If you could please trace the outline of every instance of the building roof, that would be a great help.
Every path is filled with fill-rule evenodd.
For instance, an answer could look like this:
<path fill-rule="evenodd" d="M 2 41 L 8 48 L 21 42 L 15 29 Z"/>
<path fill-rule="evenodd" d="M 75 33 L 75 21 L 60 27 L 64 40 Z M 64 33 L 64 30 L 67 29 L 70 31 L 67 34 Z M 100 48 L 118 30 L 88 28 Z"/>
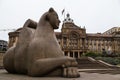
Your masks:
<path fill-rule="evenodd" d="M 89 37 L 114 37 L 111 35 L 103 34 L 99 33 L 86 33 L 86 36 Z"/>
<path fill-rule="evenodd" d="M 0 42 L 6 42 L 8 41 L 2 40 L 0 40 Z"/>
<path fill-rule="evenodd" d="M 112 28 L 104 32 L 103 34 L 112 34 L 118 32 L 120 32 L 120 27 L 112 27 Z"/>
<path fill-rule="evenodd" d="M 73 23 L 73 19 L 70 18 L 70 14 L 68 13 L 67 13 L 66 17 L 63 22 L 63 23 L 67 23 L 68 22 L 69 23 Z"/>

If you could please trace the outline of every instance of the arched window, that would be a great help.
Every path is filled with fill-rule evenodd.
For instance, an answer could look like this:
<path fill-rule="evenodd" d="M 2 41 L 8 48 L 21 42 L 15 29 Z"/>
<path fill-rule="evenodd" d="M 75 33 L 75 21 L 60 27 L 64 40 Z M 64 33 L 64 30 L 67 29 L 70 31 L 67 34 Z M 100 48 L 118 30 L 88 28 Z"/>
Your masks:
<path fill-rule="evenodd" d="M 77 32 L 71 32 L 69 35 L 69 40 L 70 38 L 69 45 L 71 48 L 77 48 L 78 47 L 78 43 L 79 35 Z"/>

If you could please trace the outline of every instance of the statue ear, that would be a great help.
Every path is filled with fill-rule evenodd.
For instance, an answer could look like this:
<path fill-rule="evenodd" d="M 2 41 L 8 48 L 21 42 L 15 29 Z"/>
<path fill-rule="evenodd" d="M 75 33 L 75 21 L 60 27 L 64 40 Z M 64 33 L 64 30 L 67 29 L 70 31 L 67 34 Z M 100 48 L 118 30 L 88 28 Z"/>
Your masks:
<path fill-rule="evenodd" d="M 49 14 L 48 12 L 45 19 L 48 21 L 49 21 Z"/>
<path fill-rule="evenodd" d="M 51 8 L 50 7 L 49 12 L 54 12 L 54 10 L 55 9 Z"/>

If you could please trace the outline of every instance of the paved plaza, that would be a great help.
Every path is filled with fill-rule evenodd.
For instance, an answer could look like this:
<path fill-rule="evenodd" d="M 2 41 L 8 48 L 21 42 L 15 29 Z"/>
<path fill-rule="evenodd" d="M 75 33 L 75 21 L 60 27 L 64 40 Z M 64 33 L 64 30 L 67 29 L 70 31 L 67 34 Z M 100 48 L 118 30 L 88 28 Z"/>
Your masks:
<path fill-rule="evenodd" d="M 68 78 L 54 77 L 30 77 L 25 75 L 11 74 L 7 73 L 4 69 L 1 69 L 0 72 L 0 80 L 120 80 L 120 70 L 116 70 L 108 69 L 107 70 L 103 69 L 104 70 L 100 69 L 79 69 L 79 71 L 81 75 L 81 77 L 79 78 Z"/>

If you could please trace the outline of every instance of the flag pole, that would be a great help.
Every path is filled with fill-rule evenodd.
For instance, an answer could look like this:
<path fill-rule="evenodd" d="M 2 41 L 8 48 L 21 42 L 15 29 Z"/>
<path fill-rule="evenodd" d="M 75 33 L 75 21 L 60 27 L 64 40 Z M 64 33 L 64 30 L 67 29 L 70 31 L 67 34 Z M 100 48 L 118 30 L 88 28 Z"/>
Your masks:
<path fill-rule="evenodd" d="M 64 16 L 64 18 L 63 23 L 65 29 L 65 21 L 64 23 L 65 19 L 65 10 L 63 14 Z"/>
<path fill-rule="evenodd" d="M 64 21 L 65 19 L 65 7 L 62 11 L 62 14 L 64 18 L 63 21 L 63 27 L 65 27 Z"/>
<path fill-rule="evenodd" d="M 64 11 L 64 21 L 65 19 L 65 9 Z"/>
<path fill-rule="evenodd" d="M 62 11 L 62 15 L 64 19 L 63 18 L 63 23 L 62 30 L 65 26 L 65 21 L 64 23 L 65 17 L 65 7 Z M 62 38 L 62 51 L 64 47 L 63 44 L 63 36 Z M 64 50 L 63 53 L 64 55 Z M 63 33 L 63 30 L 62 31 Z"/>

